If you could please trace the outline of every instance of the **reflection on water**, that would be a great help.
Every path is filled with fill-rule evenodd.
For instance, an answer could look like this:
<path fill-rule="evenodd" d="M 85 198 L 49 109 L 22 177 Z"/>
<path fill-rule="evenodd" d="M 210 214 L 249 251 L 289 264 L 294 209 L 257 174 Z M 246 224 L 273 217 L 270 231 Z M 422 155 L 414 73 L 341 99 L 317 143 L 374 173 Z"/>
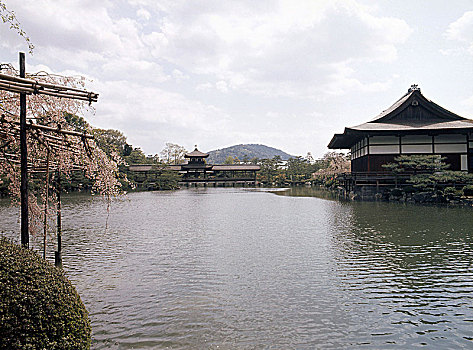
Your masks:
<path fill-rule="evenodd" d="M 319 187 L 292 187 L 288 188 L 266 189 L 275 194 L 283 196 L 298 197 L 315 197 L 323 199 L 332 200 L 336 200 L 345 201 L 343 197 L 333 191 L 329 191 Z"/>
<path fill-rule="evenodd" d="M 426 207 L 380 203 L 347 203 L 315 197 L 313 190 L 301 188 L 276 194 L 244 189 L 203 188 L 166 192 L 153 192 L 129 194 L 113 204 L 106 230 L 107 211 L 102 201 L 87 196 L 74 196 L 66 199 L 64 206 L 64 266 L 88 308 L 93 325 L 94 349 L 233 348 L 377 348 L 426 346 L 439 349 L 473 346 L 473 241 L 471 209 Z M 0 230 L 9 236 L 17 229 L 17 220 L 11 208 L 0 207 Z"/>

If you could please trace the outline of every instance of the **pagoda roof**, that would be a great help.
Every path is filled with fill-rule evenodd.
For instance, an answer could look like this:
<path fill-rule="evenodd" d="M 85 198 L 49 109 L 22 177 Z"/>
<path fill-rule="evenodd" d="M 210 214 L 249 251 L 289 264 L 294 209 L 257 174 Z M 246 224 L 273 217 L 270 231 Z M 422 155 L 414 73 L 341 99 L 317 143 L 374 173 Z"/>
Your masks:
<path fill-rule="evenodd" d="M 369 134 L 406 134 L 434 132 L 442 133 L 466 129 L 473 130 L 473 120 L 462 117 L 447 110 L 423 96 L 417 85 L 412 85 L 408 92 L 387 109 L 383 111 L 371 121 L 356 126 L 344 128 L 344 134 L 335 134 L 327 147 L 334 149 L 348 149 L 361 138 Z"/>
<path fill-rule="evenodd" d="M 185 157 L 188 158 L 205 158 L 209 156 L 209 154 L 201 152 L 196 147 L 193 152 L 187 153 L 186 152 Z"/>

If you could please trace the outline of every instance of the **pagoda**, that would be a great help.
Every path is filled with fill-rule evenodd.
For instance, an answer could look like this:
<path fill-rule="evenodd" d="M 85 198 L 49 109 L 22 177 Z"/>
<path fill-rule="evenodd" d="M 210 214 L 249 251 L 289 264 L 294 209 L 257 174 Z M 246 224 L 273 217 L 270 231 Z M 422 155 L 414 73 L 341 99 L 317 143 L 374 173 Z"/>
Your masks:
<path fill-rule="evenodd" d="M 205 157 L 206 159 L 209 155 L 209 154 L 201 152 L 198 149 L 196 144 L 194 151 L 185 154 L 185 158 L 189 158 L 188 164 L 194 164 L 198 165 L 201 164 L 205 164 Z"/>
<path fill-rule="evenodd" d="M 181 167 L 182 171 L 185 171 L 185 177 L 188 178 L 190 177 L 195 178 L 199 178 L 202 174 L 204 179 L 207 177 L 207 173 L 212 170 L 212 166 L 207 164 L 205 159 L 210 155 L 208 153 L 204 153 L 198 150 L 197 146 L 196 144 L 194 151 L 185 154 L 185 158 L 189 158 L 187 164 L 183 164 Z"/>
<path fill-rule="evenodd" d="M 188 161 L 184 164 L 176 164 L 168 165 L 169 169 L 178 172 L 183 176 L 178 183 L 188 185 L 186 186 L 201 184 L 205 186 L 212 183 L 215 188 L 219 184 L 225 186 L 227 183 L 233 186 L 237 184 L 243 185 L 256 185 L 256 173 L 262 168 L 258 165 L 252 164 L 211 165 L 206 163 L 206 159 L 209 155 L 198 150 L 196 145 L 194 151 L 184 154 Z M 129 166 L 129 170 L 133 172 L 144 174 L 146 176 L 141 176 L 142 181 L 137 185 L 144 186 L 146 178 L 149 184 L 149 176 L 152 176 L 153 165 L 147 164 L 134 164 Z"/>

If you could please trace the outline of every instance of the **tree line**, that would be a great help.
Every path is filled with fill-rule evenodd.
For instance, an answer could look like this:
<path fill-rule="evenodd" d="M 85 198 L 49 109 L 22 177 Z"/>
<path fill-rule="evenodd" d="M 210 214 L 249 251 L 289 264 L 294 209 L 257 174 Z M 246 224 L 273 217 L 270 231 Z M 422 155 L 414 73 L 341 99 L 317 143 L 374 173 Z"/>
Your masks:
<path fill-rule="evenodd" d="M 136 147 L 130 144 L 122 131 L 111 129 L 93 128 L 83 117 L 69 113 L 64 113 L 64 120 L 70 128 L 81 133 L 88 132 L 94 136 L 95 143 L 107 156 L 118 164 L 118 171 L 117 176 L 123 191 L 140 190 L 166 190 L 178 188 L 180 177 L 179 173 L 170 169 L 170 165 L 181 164 L 185 162 L 185 155 L 187 151 L 183 146 L 168 142 L 158 154 L 146 155 L 140 147 Z M 283 161 L 279 155 L 268 159 L 250 158 L 244 156 L 241 160 L 236 157 L 228 156 L 223 164 L 256 164 L 261 166 L 261 170 L 257 174 L 257 181 L 265 186 L 290 186 L 315 181 L 320 183 L 325 181 L 335 174 L 344 171 L 349 171 L 349 160 L 345 154 L 334 152 L 329 152 L 320 159 L 314 159 L 310 152 L 304 157 L 299 156 Z M 63 188 L 69 192 L 91 191 L 93 187 L 93 180 L 82 171 L 72 171 L 64 181 Z M 129 171 L 129 165 L 152 165 L 147 173 Z M 8 179 L 4 177 L 0 181 L 0 194 L 4 195 L 8 193 Z"/>
<path fill-rule="evenodd" d="M 261 169 L 257 174 L 257 181 L 266 186 L 287 186 L 313 183 L 324 184 L 339 173 L 350 171 L 350 162 L 349 157 L 345 154 L 337 152 L 327 152 L 321 159 L 315 159 L 309 151 L 305 157 L 300 156 L 292 157 L 287 160 L 282 160 L 280 156 L 265 159 L 253 158 L 249 159 L 245 157 L 241 160 L 236 157 L 228 156 L 223 164 L 251 164 L 260 165 Z"/>
<path fill-rule="evenodd" d="M 156 190 L 177 188 L 180 175 L 175 171 L 170 170 L 169 165 L 181 164 L 185 162 L 185 155 L 187 151 L 184 147 L 174 143 L 166 143 L 160 154 L 150 155 L 145 155 L 141 149 L 128 144 L 125 135 L 117 130 L 93 129 L 97 144 L 108 154 L 117 153 L 124 161 L 119 168 L 122 176 L 127 182 L 123 181 L 123 187 L 128 190 L 137 188 Z M 260 165 L 261 169 L 257 174 L 257 181 L 266 186 L 290 186 L 315 181 L 319 183 L 325 181 L 326 177 L 345 171 L 349 171 L 350 163 L 349 159 L 345 154 L 336 152 L 328 152 L 320 159 L 314 159 L 309 151 L 305 157 L 299 156 L 290 158 L 284 162 L 279 155 L 269 159 L 249 158 L 245 156 L 241 160 L 236 157 L 228 156 L 223 164 L 251 164 Z M 127 166 L 136 164 L 142 164 L 153 165 L 152 169 L 145 174 L 129 171 Z"/>

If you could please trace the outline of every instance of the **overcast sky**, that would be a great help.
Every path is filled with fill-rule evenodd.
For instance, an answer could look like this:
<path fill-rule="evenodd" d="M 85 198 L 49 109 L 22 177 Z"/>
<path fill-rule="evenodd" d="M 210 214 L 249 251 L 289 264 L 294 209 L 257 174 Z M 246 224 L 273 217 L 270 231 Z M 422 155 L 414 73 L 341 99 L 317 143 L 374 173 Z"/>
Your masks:
<path fill-rule="evenodd" d="M 149 154 L 157 154 L 167 142 L 177 143 L 191 150 L 196 143 L 203 152 L 242 143 L 259 143 L 278 148 L 294 155 L 304 155 L 309 151 L 318 158 L 328 151 L 326 146 L 334 134 L 342 132 L 344 127 L 356 125 L 372 119 L 406 93 L 411 84 L 417 83 L 426 97 L 455 113 L 473 119 L 473 1 L 469 0 L 377 0 L 307 1 L 225 0 L 127 0 L 118 1 L 96 0 L 5 0 L 6 4 L 15 14 L 36 47 L 33 56 L 27 54 L 27 72 L 43 70 L 68 75 L 81 75 L 91 79 L 86 88 L 100 94 L 95 115 L 86 117 L 94 127 L 120 129 L 127 137 L 129 143 Z M 0 25 L 0 63 L 18 63 L 18 51 L 27 51 L 26 43 L 5 25 Z"/>

